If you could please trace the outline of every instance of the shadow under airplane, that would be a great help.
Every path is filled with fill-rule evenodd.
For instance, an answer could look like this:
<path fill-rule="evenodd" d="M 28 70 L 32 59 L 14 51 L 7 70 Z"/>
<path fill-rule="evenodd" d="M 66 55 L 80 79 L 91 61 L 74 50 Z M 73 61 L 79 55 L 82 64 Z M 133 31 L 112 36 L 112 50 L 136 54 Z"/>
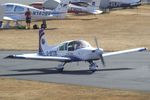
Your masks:
<path fill-rule="evenodd" d="M 56 70 L 56 68 L 38 68 L 34 69 L 23 69 L 19 70 L 21 69 L 17 70 L 10 70 L 12 71 L 16 71 L 20 73 L 12 74 L 1 74 L 0 76 L 26 76 L 35 75 L 39 75 L 54 74 L 61 74 L 76 75 L 90 75 L 94 73 L 95 72 L 93 72 L 89 70 L 65 70 L 62 72 L 61 73 Z M 107 69 L 97 69 L 96 72 L 99 71 L 110 71 L 125 70 L 131 70 L 134 68 L 111 68 Z M 21 73 L 22 72 L 24 73 Z M 25 73 L 26 72 L 28 73 Z"/>

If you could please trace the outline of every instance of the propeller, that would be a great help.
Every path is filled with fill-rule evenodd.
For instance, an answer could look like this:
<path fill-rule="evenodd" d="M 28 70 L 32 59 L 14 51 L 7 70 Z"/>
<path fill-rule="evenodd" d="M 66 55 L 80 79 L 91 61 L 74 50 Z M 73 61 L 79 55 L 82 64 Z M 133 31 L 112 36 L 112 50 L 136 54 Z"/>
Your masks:
<path fill-rule="evenodd" d="M 104 66 L 105 66 L 105 62 L 102 54 L 103 53 L 102 50 L 99 49 L 99 47 L 98 42 L 96 36 L 95 38 L 95 42 L 98 50 L 101 52 L 99 56 L 100 56 L 101 61 L 103 65 Z"/>

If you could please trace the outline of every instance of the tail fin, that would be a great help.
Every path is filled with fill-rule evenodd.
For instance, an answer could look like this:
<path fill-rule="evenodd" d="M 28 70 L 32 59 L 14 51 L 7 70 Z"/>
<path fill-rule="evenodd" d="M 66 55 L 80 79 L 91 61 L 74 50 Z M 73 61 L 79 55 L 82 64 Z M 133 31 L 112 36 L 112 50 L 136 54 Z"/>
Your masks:
<path fill-rule="evenodd" d="M 100 4 L 101 0 L 92 0 L 89 4 L 90 6 L 88 8 L 91 13 L 96 14 L 100 14 L 104 12 L 100 10 Z"/>
<path fill-rule="evenodd" d="M 141 0 L 138 0 L 134 2 L 130 5 L 133 6 L 139 6 L 143 3 L 142 2 Z"/>
<path fill-rule="evenodd" d="M 69 4 L 69 0 L 61 0 L 61 1 L 58 5 L 58 6 L 52 11 L 57 13 L 61 13 L 64 14 L 62 13 L 66 14 L 68 12 Z"/>
<path fill-rule="evenodd" d="M 47 51 L 49 47 L 46 40 L 45 39 L 45 34 L 44 29 L 40 29 L 39 32 L 39 55 L 46 55 L 46 51 Z"/>

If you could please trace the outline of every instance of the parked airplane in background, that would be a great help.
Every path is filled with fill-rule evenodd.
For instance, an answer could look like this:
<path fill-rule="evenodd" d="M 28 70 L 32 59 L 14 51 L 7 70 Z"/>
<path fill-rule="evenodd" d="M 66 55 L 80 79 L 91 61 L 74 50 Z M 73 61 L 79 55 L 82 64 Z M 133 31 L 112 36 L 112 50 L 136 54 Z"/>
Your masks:
<path fill-rule="evenodd" d="M 100 0 L 89 0 L 91 1 L 83 0 L 78 0 L 80 1 L 76 0 L 70 0 L 72 1 L 69 0 L 70 3 L 69 6 L 68 12 L 71 13 L 77 13 L 75 14 L 80 13 L 85 13 L 96 14 L 100 14 L 104 11 L 99 10 Z M 41 8 L 44 6 L 46 9 L 47 7 L 45 7 L 45 4 L 45 3 L 49 3 L 49 7 L 48 8 L 50 9 L 54 8 L 54 5 L 57 5 L 55 4 L 56 0 L 55 2 L 52 0 L 50 1 L 51 0 L 46 0 L 49 2 L 41 3 L 43 2 L 34 2 L 31 4 L 30 5 L 36 8 L 42 9 Z M 57 0 L 58 2 L 57 3 L 59 4 L 59 1 Z"/>
<path fill-rule="evenodd" d="M 46 19 L 44 20 L 51 19 L 61 19 L 65 18 L 66 15 L 68 10 L 69 1 L 67 0 L 62 0 L 62 2 L 56 7 L 57 8 L 53 10 L 43 9 L 38 9 L 30 6 L 14 3 L 7 3 L 3 4 L 4 8 L 5 8 L 4 15 L 3 19 L 7 21 L 8 21 L 7 25 L 8 23 L 9 25 L 9 21 L 13 21 L 18 22 L 16 21 L 21 21 L 25 20 L 25 13 L 27 10 L 29 8 L 31 12 L 32 20 L 42 20 Z"/>
<path fill-rule="evenodd" d="M 89 43 L 83 40 L 74 40 L 66 41 L 55 46 L 49 46 L 46 41 L 45 38 L 45 34 L 43 29 L 42 28 L 39 32 L 39 48 L 38 53 L 25 54 L 17 55 L 10 55 L 5 58 L 11 58 L 26 59 L 39 60 L 56 61 L 63 62 L 55 68 L 60 72 L 62 72 L 64 68 L 65 63 L 76 62 L 82 61 L 89 62 L 89 69 L 94 72 L 97 69 L 98 65 L 93 61 L 97 60 L 101 60 L 102 64 L 105 66 L 104 58 L 102 57 L 110 56 L 127 53 L 134 52 L 139 52 L 144 51 L 147 49 L 143 47 L 142 48 L 138 48 L 126 50 L 114 52 L 104 53 L 102 48 L 99 48 L 98 45 L 97 39 L 95 39 L 95 40 L 97 47 L 97 48 L 92 47 Z"/>
<path fill-rule="evenodd" d="M 109 4 L 108 8 L 118 8 L 119 7 L 126 8 L 131 7 L 129 8 L 140 6 L 141 4 L 141 0 L 109 0 Z"/>
<path fill-rule="evenodd" d="M 86 13 L 84 12 L 94 14 L 99 14 L 103 13 L 103 10 L 99 10 L 102 9 L 106 9 L 110 8 L 108 9 L 117 8 L 121 8 L 119 7 L 124 8 L 126 8 L 131 7 L 129 8 L 140 6 L 141 4 L 141 0 L 71 0 L 71 3 L 69 5 L 69 11 L 67 12 L 79 13 Z"/>
<path fill-rule="evenodd" d="M 43 9 L 43 2 L 34 2 L 28 5 L 38 9 Z"/>
<path fill-rule="evenodd" d="M 99 9 L 100 4 L 100 0 L 93 0 L 90 2 L 70 2 L 68 12 L 71 13 L 76 13 L 76 14 L 81 13 L 85 13 L 96 14 L 100 14 L 104 12 Z"/>
<path fill-rule="evenodd" d="M 45 0 L 0 0 L 0 4 L 9 3 L 18 3 L 28 5 L 32 3 L 33 2 L 45 2 Z"/>
<path fill-rule="evenodd" d="M 42 9 L 44 6 L 44 8 L 52 10 L 56 8 L 61 2 L 61 0 L 44 0 L 44 2 L 36 2 L 38 1 L 30 3 L 29 5 L 39 9 Z M 69 3 L 69 0 L 68 1 Z"/>

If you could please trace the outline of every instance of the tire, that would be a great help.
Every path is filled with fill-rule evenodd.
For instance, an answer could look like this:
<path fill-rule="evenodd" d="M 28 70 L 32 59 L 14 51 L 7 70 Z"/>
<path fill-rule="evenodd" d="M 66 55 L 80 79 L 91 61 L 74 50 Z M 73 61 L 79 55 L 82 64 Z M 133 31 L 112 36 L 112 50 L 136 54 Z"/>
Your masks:
<path fill-rule="evenodd" d="M 59 72 L 63 72 L 63 69 L 65 68 L 61 68 L 56 70 Z"/>

